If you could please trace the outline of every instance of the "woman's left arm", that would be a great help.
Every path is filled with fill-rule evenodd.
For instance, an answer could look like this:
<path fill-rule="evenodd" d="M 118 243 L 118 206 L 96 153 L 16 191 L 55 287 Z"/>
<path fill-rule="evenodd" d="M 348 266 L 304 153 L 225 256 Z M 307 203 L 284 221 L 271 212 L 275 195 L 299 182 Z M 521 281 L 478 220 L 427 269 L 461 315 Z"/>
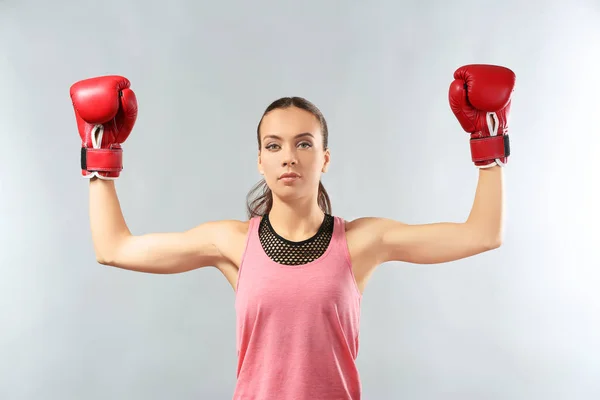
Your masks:
<path fill-rule="evenodd" d="M 444 222 L 418 225 L 411 225 L 384 218 L 364 218 L 353 221 L 354 225 L 372 238 L 372 249 L 377 258 L 375 264 L 391 261 L 402 261 L 420 264 L 444 263 L 464 258 L 497 248 L 502 244 L 504 211 L 503 170 L 499 165 L 489 168 L 483 168 L 479 170 L 479 178 L 474 201 L 471 211 L 465 222 L 459 223 Z"/>
<path fill-rule="evenodd" d="M 456 70 L 449 91 L 450 107 L 465 131 L 469 133 L 472 160 L 479 169 L 479 179 L 472 209 L 466 221 L 461 223 L 438 223 L 418 225 L 409 225 L 388 219 L 370 218 L 352 221 L 360 239 L 370 251 L 368 269 L 387 261 L 404 261 L 421 264 L 443 263 L 468 257 L 499 247 L 502 243 L 504 198 L 503 187 L 503 169 L 510 155 L 508 132 L 508 120 L 516 76 L 510 69 L 500 66 L 476 64 L 463 66 Z"/>

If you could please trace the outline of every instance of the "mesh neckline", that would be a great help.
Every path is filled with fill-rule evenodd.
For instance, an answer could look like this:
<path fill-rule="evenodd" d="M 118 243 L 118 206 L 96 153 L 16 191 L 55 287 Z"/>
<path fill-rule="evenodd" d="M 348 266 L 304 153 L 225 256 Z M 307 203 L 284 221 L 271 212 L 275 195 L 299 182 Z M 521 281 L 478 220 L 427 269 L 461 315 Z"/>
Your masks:
<path fill-rule="evenodd" d="M 323 221 L 318 230 L 313 236 L 305 240 L 296 242 L 287 239 L 281 236 L 275 231 L 270 222 L 268 213 L 260 219 L 259 232 L 259 236 L 260 242 L 264 251 L 269 258 L 277 263 L 285 265 L 303 265 L 311 263 L 315 261 L 325 254 L 329 248 L 334 228 L 334 217 L 325 213 Z"/>
<path fill-rule="evenodd" d="M 278 239 L 290 245 L 302 245 L 310 242 L 315 240 L 321 234 L 326 230 L 328 217 L 332 217 L 327 214 L 325 214 L 322 222 L 317 232 L 313 236 L 302 241 L 292 241 L 285 238 L 279 235 L 274 229 L 270 222 L 269 214 L 265 214 L 261 221 L 261 225 L 264 223 L 269 231 Z"/>

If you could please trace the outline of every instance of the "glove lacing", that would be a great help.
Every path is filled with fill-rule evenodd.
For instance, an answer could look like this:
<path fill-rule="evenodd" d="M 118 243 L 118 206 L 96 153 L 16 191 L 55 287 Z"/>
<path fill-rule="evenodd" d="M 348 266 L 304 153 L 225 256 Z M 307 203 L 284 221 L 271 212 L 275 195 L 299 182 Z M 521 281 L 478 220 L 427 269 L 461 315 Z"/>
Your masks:
<path fill-rule="evenodd" d="M 498 131 L 499 127 L 499 121 L 496 112 L 487 112 L 486 116 L 486 120 L 490 134 L 490 136 L 497 136 Z M 498 158 L 496 158 L 495 161 L 487 165 L 481 166 L 478 168 L 489 168 L 495 166 L 496 164 L 504 168 L 505 164 Z"/>

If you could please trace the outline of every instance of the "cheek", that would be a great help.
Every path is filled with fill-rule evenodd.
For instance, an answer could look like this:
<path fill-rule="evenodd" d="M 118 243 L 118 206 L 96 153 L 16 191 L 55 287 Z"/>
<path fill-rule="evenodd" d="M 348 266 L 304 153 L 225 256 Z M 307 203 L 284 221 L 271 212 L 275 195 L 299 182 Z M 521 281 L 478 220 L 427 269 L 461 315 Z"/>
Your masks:
<path fill-rule="evenodd" d="M 270 157 L 262 157 L 261 162 L 262 167 L 264 172 L 267 176 L 278 173 L 278 167 L 279 165 L 276 157 Z"/>
<path fill-rule="evenodd" d="M 265 167 L 270 169 L 271 170 L 272 170 L 278 167 L 280 164 L 278 157 L 275 155 L 271 155 L 265 159 L 264 162 Z"/>

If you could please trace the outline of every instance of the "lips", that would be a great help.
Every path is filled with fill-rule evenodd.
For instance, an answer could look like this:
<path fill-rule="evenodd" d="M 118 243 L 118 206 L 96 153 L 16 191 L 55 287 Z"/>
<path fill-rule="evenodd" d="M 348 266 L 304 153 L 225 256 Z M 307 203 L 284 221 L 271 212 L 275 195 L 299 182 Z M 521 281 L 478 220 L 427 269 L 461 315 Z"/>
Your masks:
<path fill-rule="evenodd" d="M 281 175 L 279 179 L 290 178 L 296 178 L 300 176 L 296 173 L 286 173 L 282 175 Z"/>

